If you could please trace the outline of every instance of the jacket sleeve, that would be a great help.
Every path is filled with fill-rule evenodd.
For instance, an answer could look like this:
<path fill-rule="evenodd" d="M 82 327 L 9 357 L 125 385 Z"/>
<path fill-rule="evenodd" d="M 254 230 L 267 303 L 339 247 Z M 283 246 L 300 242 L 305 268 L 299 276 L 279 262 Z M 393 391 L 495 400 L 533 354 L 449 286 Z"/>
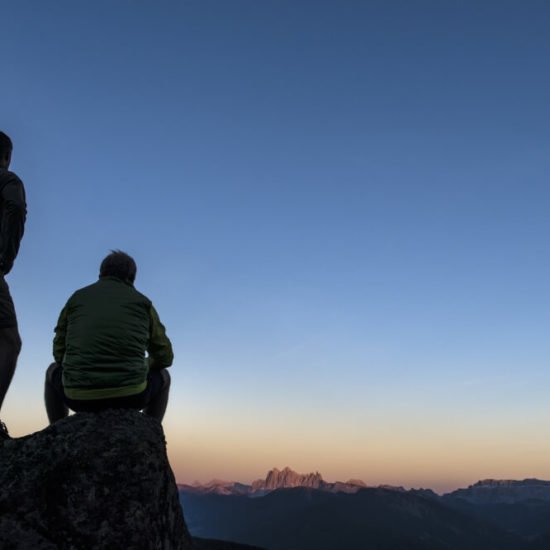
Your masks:
<path fill-rule="evenodd" d="M 63 309 L 60 314 L 58 322 L 55 328 L 55 334 L 53 344 L 53 354 L 55 362 L 59 364 L 62 364 L 65 353 L 66 347 L 66 338 L 68 319 L 68 303 Z"/>
<path fill-rule="evenodd" d="M 0 247 L 0 268 L 4 274 L 9 273 L 19 250 L 20 243 L 24 233 L 24 226 L 26 219 L 27 208 L 24 187 L 21 181 L 15 174 L 9 173 L 8 178 L 1 190 L 1 199 L 4 205 L 4 210 L 1 228 Z"/>
<path fill-rule="evenodd" d="M 174 358 L 171 342 L 167 336 L 165 328 L 161 322 L 155 308 L 151 304 L 150 311 L 150 337 L 148 346 L 149 368 L 165 368 L 171 366 Z"/>

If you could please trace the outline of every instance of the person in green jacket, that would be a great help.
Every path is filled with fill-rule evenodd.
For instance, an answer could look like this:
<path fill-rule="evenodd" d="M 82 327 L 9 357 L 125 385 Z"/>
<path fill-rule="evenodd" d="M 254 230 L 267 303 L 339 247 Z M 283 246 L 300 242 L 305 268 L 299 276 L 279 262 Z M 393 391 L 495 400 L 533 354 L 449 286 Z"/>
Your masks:
<path fill-rule="evenodd" d="M 129 408 L 141 410 L 162 422 L 167 405 L 170 385 L 170 376 L 166 370 L 173 362 L 172 345 L 151 301 L 133 287 L 137 269 L 134 259 L 122 251 L 114 251 L 101 262 L 99 281 L 74 292 L 62 310 L 56 327 L 53 348 L 54 363 L 47 369 L 45 387 L 45 403 L 50 424 L 67 416 L 69 408 L 77 412 L 93 412 L 111 408 Z"/>

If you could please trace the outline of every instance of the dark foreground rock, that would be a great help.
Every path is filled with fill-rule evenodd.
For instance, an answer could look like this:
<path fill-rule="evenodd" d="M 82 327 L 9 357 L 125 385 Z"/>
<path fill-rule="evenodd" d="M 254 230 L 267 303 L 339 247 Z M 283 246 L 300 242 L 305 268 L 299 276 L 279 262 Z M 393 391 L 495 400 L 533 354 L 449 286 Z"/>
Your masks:
<path fill-rule="evenodd" d="M 0 549 L 5 550 L 107 550 L 116 549 L 139 550 L 193 550 L 178 499 L 177 487 L 167 458 L 163 430 L 158 422 L 137 412 L 110 410 L 100 414 L 78 414 L 65 419 L 42 431 L 29 436 L 0 443 Z"/>
<path fill-rule="evenodd" d="M 266 550 L 259 547 L 223 541 L 208 539 L 194 538 L 193 541 L 194 544 L 193 549 L 196 550 Z"/>

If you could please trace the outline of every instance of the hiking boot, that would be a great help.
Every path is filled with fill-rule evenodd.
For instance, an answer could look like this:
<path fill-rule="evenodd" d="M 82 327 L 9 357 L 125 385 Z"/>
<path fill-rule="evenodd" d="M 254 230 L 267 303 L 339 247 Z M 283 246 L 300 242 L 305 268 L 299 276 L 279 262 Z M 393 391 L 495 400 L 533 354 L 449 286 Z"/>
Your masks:
<path fill-rule="evenodd" d="M 0 422 L 0 441 L 11 439 L 7 428 L 5 424 L 1 421 Z"/>

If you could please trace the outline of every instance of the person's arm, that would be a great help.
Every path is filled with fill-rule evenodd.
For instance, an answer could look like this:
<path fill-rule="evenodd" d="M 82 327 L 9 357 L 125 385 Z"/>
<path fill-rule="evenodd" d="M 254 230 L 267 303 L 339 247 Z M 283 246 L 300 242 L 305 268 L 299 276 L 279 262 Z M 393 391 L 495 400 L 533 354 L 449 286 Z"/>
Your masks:
<path fill-rule="evenodd" d="M 59 318 L 58 322 L 55 328 L 55 334 L 53 344 L 53 354 L 55 362 L 59 364 L 62 364 L 65 353 L 66 347 L 66 338 L 68 319 L 68 305 L 66 305 L 61 312 Z"/>
<path fill-rule="evenodd" d="M 165 326 L 161 323 L 156 309 L 151 304 L 150 311 L 150 337 L 148 347 L 148 356 L 149 368 L 166 368 L 172 365 L 174 356 L 171 343 L 166 334 Z"/>
<path fill-rule="evenodd" d="M 0 269 L 5 275 L 10 272 L 19 249 L 20 243 L 24 233 L 24 227 L 27 211 L 25 193 L 23 184 L 19 178 L 10 172 L 7 181 L 3 186 L 1 190 L 1 195 L 4 206 L 4 213 L 0 230 L 1 234 L 0 243 L 1 243 L 0 256 Z"/>

